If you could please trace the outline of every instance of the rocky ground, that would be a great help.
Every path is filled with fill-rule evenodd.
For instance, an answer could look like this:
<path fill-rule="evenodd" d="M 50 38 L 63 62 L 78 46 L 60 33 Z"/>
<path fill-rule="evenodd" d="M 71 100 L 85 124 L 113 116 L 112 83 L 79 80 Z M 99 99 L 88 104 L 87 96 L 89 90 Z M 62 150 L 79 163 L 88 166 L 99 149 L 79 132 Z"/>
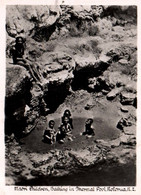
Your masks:
<path fill-rule="evenodd" d="M 100 165 L 104 163 L 110 164 L 115 163 L 126 165 L 129 162 L 135 162 L 136 156 L 136 119 L 137 97 L 136 83 L 137 81 L 137 69 L 136 16 L 136 7 L 125 6 L 121 7 L 111 6 L 90 6 L 86 7 L 80 6 L 41 6 L 40 8 L 32 5 L 32 12 L 30 6 L 7 6 L 7 13 L 6 27 L 7 33 L 7 69 L 6 90 L 5 109 L 6 119 L 5 124 L 6 142 L 6 185 L 12 185 L 44 176 L 60 176 L 69 175 L 78 171 L 83 168 Z M 57 143 L 51 146 L 42 142 L 42 135 L 49 119 L 55 119 L 56 127 L 59 125 L 62 114 L 66 108 L 70 109 L 72 113 L 74 121 L 74 128 L 73 133 L 75 137 L 73 142 L 67 141 L 63 146 Z M 32 79 L 30 74 L 24 67 L 12 64 L 9 51 L 16 35 L 23 35 L 26 39 L 26 56 L 31 59 L 33 64 L 38 63 L 44 79 L 42 81 L 42 88 L 37 85 Z M 84 137 L 80 135 L 84 128 L 84 123 L 87 117 L 94 118 L 95 136 L 91 138 Z"/>

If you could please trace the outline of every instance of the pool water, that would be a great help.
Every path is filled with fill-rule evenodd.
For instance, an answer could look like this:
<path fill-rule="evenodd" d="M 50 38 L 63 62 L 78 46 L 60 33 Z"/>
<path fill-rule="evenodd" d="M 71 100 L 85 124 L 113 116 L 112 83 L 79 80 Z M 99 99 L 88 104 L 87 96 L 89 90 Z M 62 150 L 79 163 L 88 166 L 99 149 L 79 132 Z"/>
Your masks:
<path fill-rule="evenodd" d="M 28 136 L 21 139 L 21 140 L 24 144 L 22 147 L 26 150 L 30 151 L 35 152 L 43 153 L 48 151 L 51 149 L 56 149 L 54 148 L 61 149 L 67 147 L 71 148 L 75 148 L 73 149 L 83 146 L 93 144 L 95 139 L 103 139 L 105 140 L 117 138 L 119 135 L 120 131 L 113 126 L 110 125 L 109 121 L 105 121 L 104 119 L 100 118 L 94 118 L 93 127 L 94 125 L 95 132 L 95 136 L 89 139 L 88 139 L 84 136 L 80 136 L 80 133 L 84 131 L 86 118 L 82 118 L 74 117 L 73 120 L 73 124 L 74 128 L 72 131 L 73 134 L 75 138 L 74 139 L 72 142 L 68 141 L 63 144 L 56 143 L 52 145 L 42 142 L 42 139 L 43 133 L 45 129 L 46 128 L 45 123 L 40 123 Z M 58 119 L 54 119 L 55 121 L 55 129 L 59 129 L 58 128 L 60 124 L 60 119 L 56 118 Z"/>
<path fill-rule="evenodd" d="M 82 168 L 76 172 L 69 175 L 60 177 L 42 176 L 32 180 L 23 180 L 16 185 L 38 185 L 51 186 L 51 185 L 55 186 L 62 185 L 66 186 L 70 185 L 75 186 L 136 186 L 136 169 L 135 162 L 131 162 L 127 164 L 106 164 L 106 162 L 103 164 L 99 164 L 93 167 Z M 45 129 L 46 128 L 45 123 L 41 122 L 37 125 L 36 129 L 30 133 L 27 137 L 20 139 L 25 144 L 21 146 L 23 150 L 26 151 L 41 153 L 45 153 L 53 149 L 58 149 L 63 150 L 69 148 L 74 149 L 72 150 L 82 149 L 88 146 L 95 144 L 93 140 L 100 139 L 105 139 L 103 140 L 113 139 L 118 137 L 120 132 L 115 127 L 111 125 L 110 121 L 106 121 L 102 118 L 94 118 L 94 122 L 93 125 L 95 129 L 95 136 L 88 139 L 84 136 L 80 136 L 80 133 L 84 131 L 85 124 L 86 118 L 73 117 L 73 124 L 74 128 L 72 132 L 75 137 L 73 141 L 68 141 L 63 144 L 56 143 L 52 145 L 47 144 L 42 141 L 42 136 Z M 55 128 L 57 129 L 60 124 L 60 119 L 56 118 L 55 121 Z"/>

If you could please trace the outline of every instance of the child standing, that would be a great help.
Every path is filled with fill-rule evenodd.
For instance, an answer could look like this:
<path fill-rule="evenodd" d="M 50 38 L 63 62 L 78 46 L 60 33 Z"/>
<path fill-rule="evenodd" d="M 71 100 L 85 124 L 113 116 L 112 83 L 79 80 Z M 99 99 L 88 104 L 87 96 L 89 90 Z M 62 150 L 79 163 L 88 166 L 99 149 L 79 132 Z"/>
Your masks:
<path fill-rule="evenodd" d="M 59 140 L 60 143 L 64 143 L 64 141 L 66 138 L 71 141 L 73 141 L 72 136 L 72 128 L 69 122 L 69 118 L 65 116 L 63 120 L 63 122 L 59 128 L 58 136 Z"/>
<path fill-rule="evenodd" d="M 50 120 L 48 126 L 48 127 L 44 132 L 44 133 L 43 137 L 45 142 L 52 144 L 56 142 L 56 134 L 57 134 L 54 128 L 55 122 L 52 120 Z"/>
<path fill-rule="evenodd" d="M 94 130 L 93 126 L 92 128 L 93 119 L 89 118 L 88 118 L 85 123 L 85 131 L 81 134 L 84 135 L 88 135 L 86 136 L 90 137 L 95 135 Z"/>
<path fill-rule="evenodd" d="M 62 123 L 64 123 L 64 120 L 66 116 L 68 118 L 68 122 L 73 130 L 73 125 L 71 115 L 71 113 L 69 109 L 66 109 L 64 112 L 64 114 L 62 118 Z"/>

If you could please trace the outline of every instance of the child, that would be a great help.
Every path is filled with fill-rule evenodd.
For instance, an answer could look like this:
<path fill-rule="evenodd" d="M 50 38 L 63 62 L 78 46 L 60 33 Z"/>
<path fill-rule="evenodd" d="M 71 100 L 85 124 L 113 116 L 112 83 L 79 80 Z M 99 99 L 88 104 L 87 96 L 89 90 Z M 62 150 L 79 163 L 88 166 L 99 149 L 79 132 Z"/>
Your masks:
<path fill-rule="evenodd" d="M 90 137 L 95 135 L 94 130 L 95 129 L 91 126 L 93 122 L 93 119 L 89 118 L 88 118 L 85 123 L 85 131 L 81 134 L 84 135 L 88 135 L 86 136 Z"/>
<path fill-rule="evenodd" d="M 72 130 L 71 126 L 69 122 L 69 118 L 65 116 L 63 120 L 63 122 L 59 128 L 58 136 L 59 140 L 60 143 L 64 143 L 64 141 L 66 138 L 71 141 L 73 141 L 72 136 Z"/>
<path fill-rule="evenodd" d="M 23 59 L 25 48 L 25 42 L 24 38 L 19 36 L 19 37 L 16 38 L 15 43 L 15 44 L 10 51 L 11 54 L 13 59 L 13 64 L 17 64 L 21 63 L 19 64 L 24 65 L 26 62 L 24 58 Z"/>
<path fill-rule="evenodd" d="M 48 129 L 45 130 L 44 133 L 43 137 L 45 142 L 52 144 L 56 142 L 56 132 L 54 128 L 55 123 L 52 119 L 51 121 L 50 119 L 49 123 L 48 127 L 49 125 Z"/>
<path fill-rule="evenodd" d="M 69 109 L 66 109 L 64 112 L 64 114 L 62 118 L 62 123 L 64 123 L 64 118 L 67 117 L 68 118 L 68 122 L 73 130 L 72 118 L 71 117 L 71 113 Z"/>

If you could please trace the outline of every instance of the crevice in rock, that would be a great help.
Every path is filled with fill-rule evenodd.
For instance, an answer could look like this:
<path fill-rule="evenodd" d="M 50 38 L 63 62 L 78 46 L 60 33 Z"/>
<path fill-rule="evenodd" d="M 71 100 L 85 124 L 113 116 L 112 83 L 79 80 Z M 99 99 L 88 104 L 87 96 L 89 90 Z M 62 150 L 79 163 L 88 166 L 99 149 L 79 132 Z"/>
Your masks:
<path fill-rule="evenodd" d="M 45 27 L 39 27 L 35 26 L 30 33 L 30 34 L 34 34 L 32 37 L 35 41 L 40 42 L 44 41 L 48 41 L 51 36 L 56 29 L 56 23 L 54 23 L 54 24 L 48 27 L 44 26 Z"/>
<path fill-rule="evenodd" d="M 27 89 L 27 93 L 26 93 L 23 95 L 13 96 L 9 98 L 6 97 L 5 100 L 5 134 L 9 136 L 10 136 L 13 132 L 16 137 L 20 137 L 25 129 L 26 125 L 26 117 L 24 115 L 26 105 L 30 104 L 29 103 L 30 98 L 30 94 Z"/>
<path fill-rule="evenodd" d="M 79 89 L 83 89 L 88 90 L 88 80 L 89 78 L 98 77 L 107 69 L 110 64 L 109 63 L 101 62 L 99 63 L 97 63 L 99 64 L 95 66 L 94 64 L 93 66 L 89 65 L 79 70 L 77 70 L 78 65 L 77 67 L 76 65 L 76 68 L 73 73 L 74 74 L 74 78 L 71 87 L 72 85 L 72 89 L 75 91 Z"/>
<path fill-rule="evenodd" d="M 44 98 L 48 108 L 49 108 L 48 114 L 54 112 L 55 112 L 55 111 L 58 107 L 59 105 L 63 103 L 65 99 L 70 92 L 69 93 L 70 83 L 69 85 L 68 81 L 65 81 L 63 84 L 59 85 L 57 85 L 49 83 L 48 88 L 48 90 L 44 96 Z"/>

